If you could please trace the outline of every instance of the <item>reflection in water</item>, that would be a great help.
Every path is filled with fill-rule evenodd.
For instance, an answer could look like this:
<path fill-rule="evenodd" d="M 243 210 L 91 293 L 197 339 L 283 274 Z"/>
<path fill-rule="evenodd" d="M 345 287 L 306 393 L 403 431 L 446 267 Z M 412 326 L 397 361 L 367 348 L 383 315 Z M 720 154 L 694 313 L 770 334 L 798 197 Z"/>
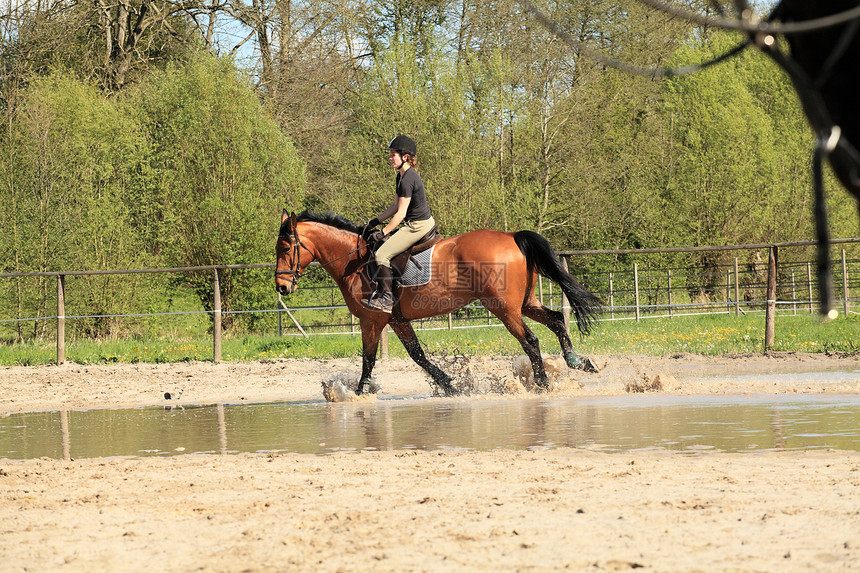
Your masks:
<path fill-rule="evenodd" d="M 227 453 L 227 437 L 225 417 L 224 408 L 224 404 L 217 404 L 216 407 L 218 427 L 219 443 L 219 450 L 222 455 Z"/>
<path fill-rule="evenodd" d="M 832 448 L 860 451 L 860 395 L 685 396 L 645 395 L 576 399 L 456 400 L 438 399 L 340 403 L 282 403 L 151 408 L 25 413 L 0 418 L 0 457 L 20 459 L 46 456 L 55 458 L 163 455 L 180 453 L 290 452 L 322 454 L 336 451 L 459 448 L 480 450 L 573 447 L 619 452 L 643 449 L 661 449 L 690 452 L 711 449 L 723 451 Z"/>
<path fill-rule="evenodd" d="M 61 413 L 61 428 L 62 438 L 63 460 L 71 460 L 70 448 L 71 450 L 71 445 L 68 422 L 68 411 L 64 410 Z"/>

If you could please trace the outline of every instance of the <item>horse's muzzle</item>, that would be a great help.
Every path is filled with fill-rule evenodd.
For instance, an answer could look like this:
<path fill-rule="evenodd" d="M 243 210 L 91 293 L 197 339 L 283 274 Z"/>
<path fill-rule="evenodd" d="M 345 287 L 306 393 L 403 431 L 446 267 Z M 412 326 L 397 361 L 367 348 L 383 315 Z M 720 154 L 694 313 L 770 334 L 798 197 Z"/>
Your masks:
<path fill-rule="evenodd" d="M 276 285 L 276 291 L 281 295 L 286 295 L 290 294 L 295 291 L 296 287 L 296 282 L 292 281 L 286 284 L 280 284 Z"/>

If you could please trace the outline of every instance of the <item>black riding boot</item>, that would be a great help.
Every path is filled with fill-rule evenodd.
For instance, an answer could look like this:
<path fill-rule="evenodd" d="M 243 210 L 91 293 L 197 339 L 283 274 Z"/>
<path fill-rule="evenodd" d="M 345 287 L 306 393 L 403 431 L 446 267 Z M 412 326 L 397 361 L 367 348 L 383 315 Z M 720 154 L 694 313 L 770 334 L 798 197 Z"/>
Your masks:
<path fill-rule="evenodd" d="M 392 290 L 392 274 L 390 268 L 379 265 L 376 274 L 377 288 L 366 305 L 370 307 L 391 314 L 394 302 Z"/>

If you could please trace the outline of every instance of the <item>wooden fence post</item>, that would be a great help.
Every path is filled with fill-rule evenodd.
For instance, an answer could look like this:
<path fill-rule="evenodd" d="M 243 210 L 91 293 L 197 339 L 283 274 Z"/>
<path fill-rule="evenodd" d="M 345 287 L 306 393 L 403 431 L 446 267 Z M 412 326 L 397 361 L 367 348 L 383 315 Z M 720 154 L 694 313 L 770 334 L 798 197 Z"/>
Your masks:
<path fill-rule="evenodd" d="M 848 318 L 850 309 L 849 296 L 848 276 L 846 254 L 845 249 L 842 249 L 842 271 L 843 293 L 843 307 L 844 315 Z"/>
<path fill-rule="evenodd" d="M 770 350 L 773 346 L 775 335 L 776 290 L 777 281 L 778 253 L 778 248 L 774 246 L 769 248 L 766 302 L 766 313 L 765 338 L 764 351 Z"/>
<path fill-rule="evenodd" d="M 807 277 L 808 299 L 809 303 L 808 306 L 808 310 L 811 315 L 814 312 L 813 307 L 813 297 L 812 276 L 812 272 L 811 270 L 812 264 L 809 262 L 806 263 L 807 269 Z"/>
<path fill-rule="evenodd" d="M 670 268 L 667 272 L 667 288 L 668 302 L 668 306 L 669 318 L 673 317 L 672 298 L 672 272 Z"/>
<path fill-rule="evenodd" d="M 796 272 L 792 271 L 791 275 L 791 279 L 792 301 L 793 315 L 796 316 L 797 314 L 796 287 L 795 280 L 795 273 Z"/>
<path fill-rule="evenodd" d="M 727 314 L 731 314 L 731 270 L 727 270 L 726 277 L 726 292 Z"/>
<path fill-rule="evenodd" d="M 541 305 L 544 305 L 543 284 L 541 275 L 538 275 L 538 299 Z"/>
<path fill-rule="evenodd" d="M 388 337 L 389 330 L 389 326 L 386 324 L 382 331 L 381 336 L 381 359 L 388 359 L 389 355 L 389 335 Z"/>
<path fill-rule="evenodd" d="M 738 259 L 736 256 L 734 259 L 734 276 L 735 280 L 734 284 L 735 302 L 735 314 L 737 317 L 740 313 L 740 299 L 739 276 L 739 272 Z"/>
<path fill-rule="evenodd" d="M 57 365 L 61 365 L 65 359 L 65 304 L 64 299 L 65 279 L 64 275 L 58 275 L 57 280 L 57 344 L 56 361 Z"/>
<path fill-rule="evenodd" d="M 634 270 L 634 289 L 635 311 L 635 318 L 638 323 L 640 320 L 640 307 L 639 288 L 638 267 L 638 263 L 634 263 L 633 272 Z"/>
<path fill-rule="evenodd" d="M 613 274 L 611 271 L 609 274 L 609 295 L 610 317 L 612 319 L 614 319 L 614 299 L 613 278 Z M 562 300 L 564 300 L 564 296 L 562 294 Z"/>
<path fill-rule="evenodd" d="M 220 283 L 218 271 L 216 267 L 213 271 L 213 360 L 216 364 L 221 361 L 222 323 Z"/>

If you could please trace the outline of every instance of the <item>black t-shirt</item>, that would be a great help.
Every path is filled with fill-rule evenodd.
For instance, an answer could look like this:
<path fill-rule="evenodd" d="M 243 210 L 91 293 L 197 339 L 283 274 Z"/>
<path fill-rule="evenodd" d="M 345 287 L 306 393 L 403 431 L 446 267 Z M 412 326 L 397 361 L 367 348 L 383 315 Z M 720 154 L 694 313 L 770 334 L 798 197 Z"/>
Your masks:
<path fill-rule="evenodd" d="M 425 188 L 422 179 L 414 169 L 408 169 L 402 176 L 398 173 L 396 179 L 396 193 L 398 197 L 412 197 L 404 219 L 406 222 L 417 221 L 422 221 L 431 218 L 431 213 L 426 198 Z"/>

